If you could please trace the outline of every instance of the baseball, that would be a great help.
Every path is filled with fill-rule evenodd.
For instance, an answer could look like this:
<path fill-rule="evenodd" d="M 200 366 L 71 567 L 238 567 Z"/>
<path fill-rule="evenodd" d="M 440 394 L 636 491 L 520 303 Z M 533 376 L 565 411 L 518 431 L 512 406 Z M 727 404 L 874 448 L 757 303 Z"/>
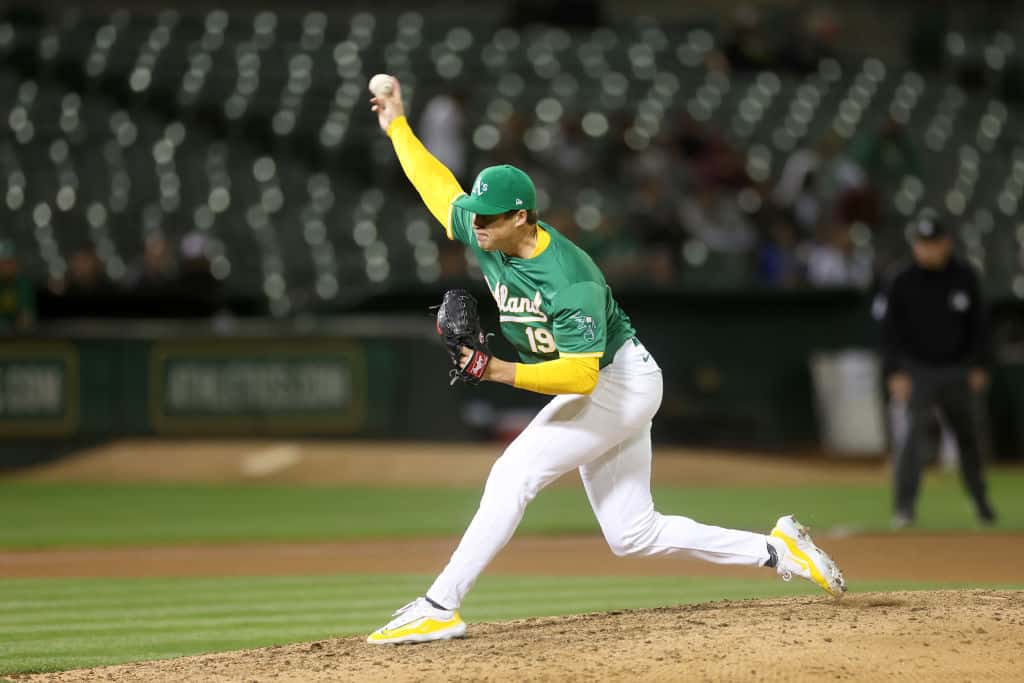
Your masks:
<path fill-rule="evenodd" d="M 386 96 L 391 95 L 394 89 L 394 81 L 393 77 L 387 74 L 376 74 L 370 79 L 369 86 L 369 90 L 376 96 Z"/>

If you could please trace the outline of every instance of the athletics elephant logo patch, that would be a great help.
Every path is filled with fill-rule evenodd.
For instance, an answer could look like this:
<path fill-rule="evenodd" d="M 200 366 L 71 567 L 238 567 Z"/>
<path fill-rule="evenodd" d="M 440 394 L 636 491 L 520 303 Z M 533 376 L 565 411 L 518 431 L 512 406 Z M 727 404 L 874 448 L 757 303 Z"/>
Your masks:
<path fill-rule="evenodd" d="M 572 320 L 576 323 L 576 328 L 586 342 L 593 342 L 596 338 L 596 323 L 592 317 L 582 312 L 577 312 L 572 316 Z"/>

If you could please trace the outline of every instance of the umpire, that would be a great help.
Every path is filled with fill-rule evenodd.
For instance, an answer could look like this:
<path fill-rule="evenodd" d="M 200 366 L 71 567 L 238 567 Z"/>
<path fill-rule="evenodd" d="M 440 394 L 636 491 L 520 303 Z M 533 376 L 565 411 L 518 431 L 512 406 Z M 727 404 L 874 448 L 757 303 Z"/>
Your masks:
<path fill-rule="evenodd" d="M 980 523 L 991 526 L 995 521 L 995 513 L 989 502 L 983 476 L 979 438 L 982 432 L 980 402 L 988 382 L 987 364 L 989 347 L 987 321 L 977 276 L 966 263 L 953 256 L 953 236 L 935 212 L 925 211 L 911 224 L 913 263 L 893 279 L 882 305 L 882 345 L 889 392 L 894 403 L 906 410 L 907 437 L 896 445 L 893 471 L 894 501 L 893 525 L 898 528 L 912 524 L 922 470 L 928 462 L 928 427 L 935 408 L 940 410 L 957 439 L 963 483 L 972 499 Z"/>

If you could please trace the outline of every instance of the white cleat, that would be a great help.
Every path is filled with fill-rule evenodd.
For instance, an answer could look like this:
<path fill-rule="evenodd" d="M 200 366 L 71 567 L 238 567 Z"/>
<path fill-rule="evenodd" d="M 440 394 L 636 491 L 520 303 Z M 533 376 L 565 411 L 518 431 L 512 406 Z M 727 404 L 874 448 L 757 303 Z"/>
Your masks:
<path fill-rule="evenodd" d="M 787 582 L 795 575 L 814 583 L 837 599 L 842 597 L 846 590 L 846 584 L 842 573 L 835 561 L 814 544 L 806 528 L 791 515 L 780 517 L 771 533 L 770 538 L 778 553 L 777 572 Z"/>
<path fill-rule="evenodd" d="M 381 644 L 416 643 L 438 640 L 445 640 L 462 637 L 466 631 L 466 625 L 457 611 L 439 609 L 424 598 L 420 597 L 399 609 L 391 616 L 395 617 L 383 627 L 373 632 L 367 639 L 368 644 Z"/>

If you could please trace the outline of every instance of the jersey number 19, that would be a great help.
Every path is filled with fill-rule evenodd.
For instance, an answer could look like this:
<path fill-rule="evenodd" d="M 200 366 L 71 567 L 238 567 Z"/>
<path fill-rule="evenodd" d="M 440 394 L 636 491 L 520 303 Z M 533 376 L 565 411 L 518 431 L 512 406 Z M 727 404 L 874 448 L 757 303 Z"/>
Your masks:
<path fill-rule="evenodd" d="M 553 353 L 556 349 L 556 345 L 553 336 L 547 329 L 541 328 L 526 327 L 525 330 L 532 353 Z"/>

